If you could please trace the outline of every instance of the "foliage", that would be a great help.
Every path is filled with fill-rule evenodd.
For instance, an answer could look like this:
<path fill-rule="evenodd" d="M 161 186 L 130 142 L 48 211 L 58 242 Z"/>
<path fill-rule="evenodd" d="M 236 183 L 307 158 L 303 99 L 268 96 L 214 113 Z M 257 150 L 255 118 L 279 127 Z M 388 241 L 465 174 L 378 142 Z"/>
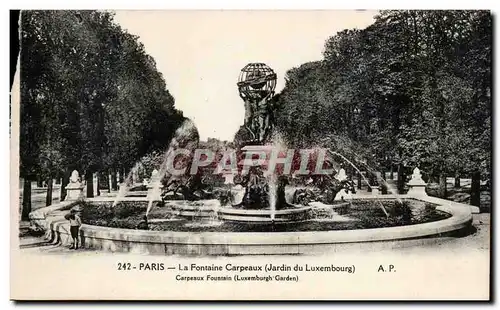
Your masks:
<path fill-rule="evenodd" d="M 378 170 L 389 168 L 400 163 L 407 167 L 419 167 L 427 175 L 454 174 L 467 174 L 480 170 L 484 178 L 488 178 L 491 164 L 491 15 L 488 11 L 382 11 L 371 26 L 365 29 L 343 30 L 325 42 L 324 59 L 304 64 L 287 72 L 285 86 L 278 98 L 277 127 L 290 147 L 316 146 L 333 148 L 364 167 L 372 167 Z"/>
<path fill-rule="evenodd" d="M 174 100 L 166 88 L 165 82 L 153 59 L 145 53 L 143 45 L 133 36 L 122 30 L 113 20 L 113 14 L 103 11 L 23 11 L 21 15 L 21 132 L 21 173 L 23 177 L 31 173 L 44 174 L 67 169 L 95 172 L 108 167 L 129 168 L 140 158 L 147 153 L 164 148 L 183 119 L 182 114 L 174 109 Z"/>

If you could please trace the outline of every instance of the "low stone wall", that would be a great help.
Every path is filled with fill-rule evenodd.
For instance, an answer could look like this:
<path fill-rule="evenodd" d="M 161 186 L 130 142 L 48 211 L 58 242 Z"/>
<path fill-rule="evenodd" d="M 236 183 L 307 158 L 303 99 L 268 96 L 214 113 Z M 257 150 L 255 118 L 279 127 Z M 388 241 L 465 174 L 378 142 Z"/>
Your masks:
<path fill-rule="evenodd" d="M 398 198 L 413 198 L 438 204 L 437 209 L 449 213 L 452 217 L 439 221 L 413 225 L 383 228 L 334 231 L 282 232 L 264 233 L 254 232 L 250 233 L 232 232 L 187 232 L 165 231 L 151 231 L 111 228 L 87 225 L 81 225 L 81 243 L 83 247 L 104 251 L 170 255 L 174 254 L 183 255 L 236 255 L 279 254 L 310 254 L 334 249 L 338 244 L 396 240 L 420 238 L 430 236 L 436 236 L 465 228 L 471 224 L 472 219 L 471 206 L 431 197 L 412 197 L 402 195 Z M 53 242 L 66 246 L 71 243 L 68 221 L 64 220 L 64 215 L 72 203 L 63 203 L 51 207 L 41 209 L 31 213 L 30 218 L 47 231 L 46 237 Z M 382 195 L 384 199 L 397 198 L 391 195 Z M 376 197 L 363 197 L 363 199 L 375 199 Z"/>

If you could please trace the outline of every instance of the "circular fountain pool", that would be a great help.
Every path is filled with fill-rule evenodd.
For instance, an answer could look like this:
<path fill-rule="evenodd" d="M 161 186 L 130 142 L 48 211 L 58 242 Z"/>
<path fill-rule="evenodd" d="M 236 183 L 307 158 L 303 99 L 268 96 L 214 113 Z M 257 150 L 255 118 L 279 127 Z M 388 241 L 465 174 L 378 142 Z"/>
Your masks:
<path fill-rule="evenodd" d="M 420 224 L 442 220 L 449 218 L 450 214 L 436 209 L 437 205 L 414 199 L 406 199 L 399 201 L 395 199 L 389 200 L 357 199 L 332 205 L 314 204 L 277 211 L 273 213 L 269 210 L 241 210 L 229 207 L 221 207 L 216 200 L 192 202 L 180 201 L 169 201 L 162 207 L 153 208 L 148 217 L 149 230 L 160 231 L 211 232 L 275 232 L 348 230 L 391 227 Z M 142 220 L 146 210 L 146 204 L 142 202 L 123 202 L 112 208 L 110 203 L 86 203 L 83 208 L 82 219 L 85 224 L 108 227 L 135 229 Z M 387 210 L 389 217 L 381 210 L 380 204 Z"/>
<path fill-rule="evenodd" d="M 79 204 L 82 210 L 83 223 L 81 230 L 82 247 L 104 251 L 158 254 L 201 255 L 294 254 L 309 254 L 334 250 L 342 244 L 380 241 L 382 243 L 395 240 L 410 239 L 438 236 L 467 228 L 471 225 L 472 216 L 470 206 L 431 197 L 396 196 L 384 195 L 383 199 L 369 196 L 365 199 L 354 199 L 347 205 L 328 206 L 312 203 L 302 219 L 285 223 L 244 222 L 221 219 L 218 214 L 226 208 L 210 206 L 212 212 L 205 216 L 191 216 L 181 215 L 171 206 L 181 202 L 167 203 L 162 207 L 154 207 L 148 217 L 148 230 L 137 229 L 138 223 L 143 219 L 148 200 L 130 197 L 121 202 L 117 207 L 111 208 L 114 199 L 95 198 L 80 202 L 64 202 L 57 205 L 36 210 L 30 214 L 32 224 L 43 228 L 47 233 L 47 238 L 56 243 L 67 245 L 71 242 L 68 221 L 63 218 L 70 208 Z M 379 206 L 380 202 L 384 205 L 390 216 L 386 216 Z M 396 197 L 405 202 L 403 206 L 398 206 Z"/>

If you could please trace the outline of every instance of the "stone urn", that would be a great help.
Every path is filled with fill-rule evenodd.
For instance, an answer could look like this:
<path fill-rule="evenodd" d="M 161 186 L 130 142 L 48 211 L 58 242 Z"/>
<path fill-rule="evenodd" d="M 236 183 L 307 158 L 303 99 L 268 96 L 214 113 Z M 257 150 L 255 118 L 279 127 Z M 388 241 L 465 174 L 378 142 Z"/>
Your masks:
<path fill-rule="evenodd" d="M 67 192 L 66 198 L 64 199 L 69 200 L 76 200 L 83 199 L 84 195 L 83 190 L 85 186 L 84 185 L 81 181 L 81 179 L 77 170 L 74 170 L 71 175 L 68 185 L 65 188 Z"/>
<path fill-rule="evenodd" d="M 416 167 L 413 171 L 411 178 L 412 179 L 408 182 L 409 190 L 407 194 L 413 196 L 427 196 L 427 194 L 425 190 L 427 184 L 423 181 L 421 173 L 418 167 Z"/>

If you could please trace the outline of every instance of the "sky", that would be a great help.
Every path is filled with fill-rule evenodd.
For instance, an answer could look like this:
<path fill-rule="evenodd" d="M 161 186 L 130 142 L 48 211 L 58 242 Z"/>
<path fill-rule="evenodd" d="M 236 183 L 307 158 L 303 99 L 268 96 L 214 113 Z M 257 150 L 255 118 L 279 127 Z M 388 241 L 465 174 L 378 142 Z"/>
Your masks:
<path fill-rule="evenodd" d="M 154 57 L 158 69 L 163 75 L 168 89 L 175 99 L 175 106 L 187 117 L 193 120 L 198 129 L 201 139 L 205 141 L 208 137 L 231 141 L 239 127 L 243 124 L 244 112 L 243 101 L 239 96 L 236 84 L 240 70 L 249 62 L 264 62 L 277 73 L 277 93 L 284 87 L 284 78 L 287 71 L 304 63 L 322 59 L 325 41 L 339 31 L 356 28 L 362 29 L 373 23 L 377 11 L 351 11 L 347 10 L 327 11 L 213 11 L 116 11 L 115 21 L 125 30 L 134 35 L 139 36 L 139 41 L 144 45 L 146 53 Z"/>

